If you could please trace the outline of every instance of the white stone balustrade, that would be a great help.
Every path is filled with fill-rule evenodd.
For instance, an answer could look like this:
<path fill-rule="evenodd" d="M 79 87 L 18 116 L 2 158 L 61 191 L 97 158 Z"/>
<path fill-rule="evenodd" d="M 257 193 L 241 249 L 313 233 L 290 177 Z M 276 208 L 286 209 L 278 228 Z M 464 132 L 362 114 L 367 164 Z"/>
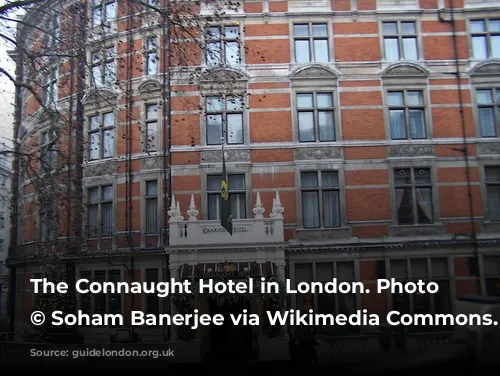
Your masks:
<path fill-rule="evenodd" d="M 195 246 L 214 245 L 237 244 L 250 246 L 253 244 L 274 244 L 284 242 L 284 236 L 283 225 L 284 219 L 283 215 L 284 209 L 280 201 L 279 192 L 276 192 L 276 196 L 273 200 L 273 206 L 269 218 L 264 218 L 265 209 L 261 202 L 260 194 L 257 192 L 256 202 L 253 211 L 255 217 L 250 219 L 237 219 L 233 220 L 233 235 L 231 236 L 221 225 L 219 220 L 198 220 L 199 211 L 195 204 L 194 195 L 191 195 L 189 210 L 187 210 L 188 217 L 185 221 L 180 209 L 180 203 L 172 195 L 172 203 L 168 215 L 170 216 L 169 225 L 170 246 Z"/>

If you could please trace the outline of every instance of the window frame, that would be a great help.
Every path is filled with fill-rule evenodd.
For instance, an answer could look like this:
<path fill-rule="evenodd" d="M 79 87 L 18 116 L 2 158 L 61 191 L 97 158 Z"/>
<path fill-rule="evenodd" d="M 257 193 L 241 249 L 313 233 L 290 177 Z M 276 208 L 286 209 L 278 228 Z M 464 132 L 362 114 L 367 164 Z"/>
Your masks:
<path fill-rule="evenodd" d="M 401 227 L 430 226 L 436 226 L 439 222 L 439 214 L 437 213 L 438 205 L 436 194 L 437 181 L 434 167 L 421 163 L 417 165 L 392 166 L 390 167 L 391 175 L 391 180 L 393 188 L 391 189 L 393 197 L 392 214 L 393 212 L 393 222 L 396 226 Z M 432 210 L 431 208 L 432 217 L 430 222 L 419 223 L 416 211 L 418 207 L 417 199 L 415 194 L 417 188 L 431 188 Z M 404 188 L 411 187 L 412 191 L 412 223 L 400 223 L 398 212 L 397 191 L 398 187 Z M 414 171 L 420 169 L 429 170 L 430 183 L 424 183 L 416 185 L 415 186 Z M 396 184 L 396 170 L 410 170 L 411 181 L 411 185 L 407 184 L 400 185 Z"/>
<path fill-rule="evenodd" d="M 420 41 L 420 25 L 418 20 L 414 18 L 408 19 L 403 18 L 401 19 L 382 19 L 380 22 L 380 40 L 382 52 L 381 56 L 384 62 L 390 63 L 405 62 L 415 62 L 421 60 L 423 51 Z M 404 55 L 403 39 L 413 37 L 415 38 L 416 51 L 416 60 L 405 59 L 403 55 Z M 389 39 L 398 39 L 398 51 L 399 60 L 388 60 L 387 58 L 385 42 L 386 38 Z M 409 34 L 401 34 L 401 23 L 413 23 L 415 26 L 415 33 Z M 397 23 L 397 34 L 384 34 L 384 23 Z"/>
<path fill-rule="evenodd" d="M 453 273 L 453 257 L 449 257 L 448 255 L 437 255 L 424 257 L 420 256 L 412 257 L 399 257 L 389 258 L 387 261 L 387 271 L 386 269 L 387 278 L 393 278 L 399 282 L 406 282 L 411 281 L 415 282 L 419 280 L 438 283 L 443 281 L 448 283 L 449 294 L 448 295 L 448 305 L 449 313 L 452 313 L 453 307 L 454 295 L 455 295 L 453 286 L 455 279 Z M 427 277 L 414 276 L 414 266 L 412 262 L 418 260 L 425 260 L 426 270 Z M 446 270 L 446 276 L 434 276 L 433 260 L 445 260 Z M 406 278 L 400 278 L 394 276 L 393 262 L 398 261 L 405 263 L 406 274 Z M 423 294 L 428 296 L 429 300 L 429 304 L 430 314 L 442 313 L 436 311 L 436 306 L 437 296 L 434 294 Z M 409 313 L 416 313 L 415 305 L 417 294 L 407 294 L 409 301 Z M 394 300 L 394 296 L 398 294 L 388 293 L 388 305 L 389 310 L 395 310 Z"/>
<path fill-rule="evenodd" d="M 43 102 L 44 106 L 53 108 L 57 107 L 59 93 L 58 80 L 58 67 L 54 67 L 49 69 L 49 71 L 44 74 L 43 81 L 44 82 L 43 87 Z"/>
<path fill-rule="evenodd" d="M 326 64 L 331 63 L 333 59 L 332 32 L 332 25 L 330 20 L 317 20 L 313 21 L 305 20 L 304 21 L 296 20 L 291 23 L 290 28 L 292 59 L 293 62 L 297 64 Z M 309 48 L 309 61 L 305 62 L 299 62 L 297 58 L 296 40 L 307 40 Z M 326 40 L 328 51 L 327 50 L 328 61 L 316 61 L 314 42 L 316 40 Z M 313 36 L 313 25 L 325 25 L 327 32 L 326 36 Z M 295 25 L 308 25 L 308 36 L 295 36 Z"/>
<path fill-rule="evenodd" d="M 116 116 L 115 112 L 111 110 L 112 111 L 105 111 L 95 114 L 88 116 L 87 138 L 88 146 L 87 150 L 88 156 L 88 161 L 98 161 L 102 160 L 111 159 L 115 157 L 116 141 Z M 104 148 L 105 135 L 107 131 L 112 131 L 111 134 L 113 141 L 113 150 L 111 151 L 111 155 L 107 156 L 105 154 L 105 146 Z M 98 134 L 100 143 L 98 153 L 99 154 L 98 158 L 92 158 L 92 154 L 91 149 L 92 145 L 92 141 L 91 139 L 93 134 Z M 113 114 L 113 124 L 105 127 L 104 121 L 105 115 Z M 98 122 L 98 127 L 94 129 L 90 128 L 93 118 L 97 118 Z"/>
<path fill-rule="evenodd" d="M 247 138 L 245 134 L 247 121 L 246 120 L 247 113 L 246 108 L 246 96 L 242 93 L 235 92 L 237 93 L 226 93 L 210 94 L 208 93 L 202 96 L 203 100 L 204 115 L 203 119 L 204 125 L 204 131 L 205 135 L 204 139 L 205 145 L 214 146 L 221 145 L 221 139 L 224 135 L 225 141 L 225 145 L 244 145 Z M 231 115 L 241 115 L 241 135 L 242 141 L 237 143 L 233 142 L 229 142 L 228 122 L 227 119 L 228 114 Z M 220 115 L 222 119 L 222 133 L 218 139 L 218 143 L 209 143 L 209 133 L 208 123 L 209 125 L 208 116 Z M 241 98 L 241 110 L 227 110 L 227 102 L 229 97 Z M 208 108 L 208 98 L 220 98 L 222 105 L 222 109 L 211 111 Z"/>
<path fill-rule="evenodd" d="M 475 104 L 474 108 L 476 116 L 477 121 L 476 122 L 478 129 L 478 134 L 480 138 L 494 139 L 500 137 L 500 101 L 497 101 L 497 98 L 500 98 L 500 82 L 492 85 L 486 86 L 480 85 L 476 85 L 473 95 L 475 96 Z M 484 136 L 482 129 L 479 108 L 493 108 L 493 115 L 495 123 L 494 130 L 496 135 L 490 136 Z M 493 100 L 490 104 L 483 103 L 479 103 L 478 98 L 478 91 L 485 91 L 487 90 L 491 92 Z"/>
<path fill-rule="evenodd" d="M 160 143 L 161 139 L 160 134 L 160 118 L 159 113 L 161 108 L 158 103 L 144 103 L 144 123 L 143 136 L 144 140 L 143 144 L 144 152 L 149 153 L 153 152 L 157 152 L 160 148 Z M 156 124 L 156 128 L 154 132 L 156 137 L 153 145 L 150 148 L 150 143 L 153 143 L 150 140 L 150 132 L 149 134 L 151 124 Z M 149 118 L 149 113 L 148 109 L 153 106 L 156 107 L 156 118 Z"/>
<path fill-rule="evenodd" d="M 150 35 L 143 38 L 144 60 L 144 69 L 143 76 L 153 77 L 158 75 L 159 71 L 159 57 L 160 55 L 158 49 L 158 37 L 154 35 Z M 155 61 L 154 65 L 155 69 L 154 73 L 150 73 L 150 58 L 153 54 L 155 57 Z M 155 41 L 152 48 L 149 41 Z"/>
<path fill-rule="evenodd" d="M 500 36 L 500 31 L 488 31 L 489 21 L 500 21 L 500 17 L 482 17 L 477 18 L 475 17 L 469 19 L 467 23 L 468 31 L 469 31 L 470 55 L 471 59 L 476 60 L 481 60 L 496 59 L 500 58 L 500 55 L 496 57 L 493 57 L 491 51 L 492 53 L 491 35 Z M 486 37 L 486 58 L 479 58 L 474 56 L 474 42 L 473 44 L 474 37 Z M 471 23 L 475 21 L 483 21 L 485 24 L 485 32 L 473 32 L 472 30 Z M 500 52 L 500 45 L 499 50 Z"/>
<path fill-rule="evenodd" d="M 399 85 L 392 87 L 386 85 L 385 93 L 386 109 L 388 125 L 388 134 L 391 141 L 403 141 L 405 140 L 410 141 L 414 140 L 419 141 L 429 139 L 430 129 L 429 120 L 429 113 L 427 97 L 427 92 L 424 88 L 414 87 L 400 88 Z M 402 110 L 404 111 L 406 138 L 394 138 L 392 130 L 391 115 L 391 110 Z M 424 123 L 423 128 L 425 135 L 423 138 L 411 138 L 411 127 L 410 110 L 413 109 L 423 110 L 423 119 Z M 420 92 L 422 100 L 422 105 L 408 105 L 408 92 Z M 396 105 L 391 105 L 389 102 L 389 93 L 403 93 L 403 105 L 400 106 Z"/>
<path fill-rule="evenodd" d="M 203 62 L 206 67 L 213 68 L 221 66 L 238 66 L 244 64 L 243 53 L 244 49 L 242 45 L 243 36 L 241 24 L 223 23 L 219 23 L 217 24 L 208 24 L 203 31 L 203 35 L 205 47 L 205 51 L 203 54 Z M 227 43 L 234 43 L 235 41 L 238 45 L 238 62 L 234 63 L 228 63 L 227 58 Z M 214 57 L 210 57 L 207 53 L 211 44 L 219 44 L 219 51 L 220 55 L 217 63 L 210 64 L 210 60 Z M 234 38 L 230 38 L 226 37 L 225 28 L 227 27 L 233 27 L 238 28 L 238 36 Z M 218 28 L 219 37 L 217 38 L 211 35 L 209 31 L 212 28 Z"/>
<path fill-rule="evenodd" d="M 484 288 L 484 295 L 489 296 L 500 296 L 500 295 L 489 295 L 489 283 L 494 282 L 492 283 L 500 284 L 500 255 L 496 254 L 486 254 L 482 256 L 482 262 L 483 266 L 482 271 L 482 281 Z M 491 260 L 497 263 L 497 273 L 488 273 L 488 260 Z"/>
<path fill-rule="evenodd" d="M 112 237 L 116 230 L 115 200 L 117 199 L 115 190 L 115 186 L 111 183 L 107 184 L 104 184 L 88 187 L 86 193 L 86 214 L 87 218 L 86 225 L 86 233 L 88 238 L 95 239 L 107 238 Z M 108 205 L 111 204 L 111 220 L 109 232 L 105 230 L 103 219 L 103 205 Z M 97 232 L 92 234 L 89 214 L 91 205 L 97 207 Z M 114 196 L 110 199 L 105 199 L 103 195 L 103 188 L 109 188 Z M 96 201 L 91 201 L 91 191 L 96 189 L 98 193 L 98 197 Z"/>
<path fill-rule="evenodd" d="M 90 73 L 89 77 L 91 86 L 95 88 L 101 87 L 105 87 L 115 85 L 117 78 L 117 66 L 116 62 L 117 50 L 114 45 L 107 45 L 99 49 L 95 49 L 90 52 Z M 111 77 L 107 73 L 109 64 L 112 64 L 113 70 L 111 73 L 114 78 L 113 82 L 108 82 L 108 77 Z M 99 67 L 99 84 L 96 80 L 94 74 L 94 69 Z M 94 56 L 98 56 L 100 58 L 94 61 Z"/>
<path fill-rule="evenodd" d="M 341 174 L 339 170 L 323 168 L 313 170 L 307 169 L 300 170 L 298 175 L 299 187 L 298 192 L 300 196 L 300 220 L 301 228 L 305 230 L 332 230 L 341 228 L 343 224 L 343 213 L 344 211 L 342 198 L 343 194 L 341 178 Z M 318 214 L 319 220 L 319 227 L 305 227 L 304 222 L 304 197 L 303 199 L 304 192 L 317 192 L 319 212 Z M 326 227 L 325 225 L 325 214 L 323 202 L 323 192 L 331 192 L 332 190 L 338 193 L 338 225 Z M 316 173 L 318 181 L 318 187 L 302 187 L 302 173 Z M 335 187 L 323 187 L 322 180 L 322 173 L 336 173 L 338 185 Z"/>
<path fill-rule="evenodd" d="M 55 129 L 50 128 L 45 130 L 40 133 L 40 169 L 41 173 L 49 172 L 53 170 L 57 167 L 57 137 Z M 44 161 L 46 156 L 48 156 L 48 162 Z"/>
<path fill-rule="evenodd" d="M 93 0 L 91 3 L 91 11 L 90 18 L 92 27 L 97 27 L 109 23 L 117 18 L 118 8 L 117 1 L 113 0 Z M 106 7 L 111 4 L 114 4 L 114 13 L 116 13 L 110 17 L 112 18 L 107 18 Z M 96 24 L 96 12 L 98 9 L 100 17 L 100 22 Z"/>
<path fill-rule="evenodd" d="M 149 179 L 144 181 L 144 232 L 146 236 L 158 235 L 160 231 L 159 213 L 160 211 L 158 205 L 159 205 L 160 187 L 158 180 L 154 179 Z M 149 216 L 148 215 L 148 202 L 152 201 L 156 202 L 156 208 L 155 219 L 156 225 L 154 231 L 149 231 L 148 220 Z M 149 194 L 148 188 L 150 183 L 156 183 L 156 194 Z"/>
<path fill-rule="evenodd" d="M 491 205 L 489 205 L 489 201 L 490 201 L 488 193 L 488 187 L 500 187 L 500 165 L 484 165 L 484 193 L 485 201 L 484 205 L 486 210 L 485 211 L 487 215 L 486 220 L 492 223 L 496 223 L 500 222 L 500 211 L 498 215 L 498 219 L 492 219 L 491 210 Z M 498 180 L 494 181 L 488 181 L 488 177 L 487 170 L 489 169 L 498 169 L 499 175 Z"/>
<path fill-rule="evenodd" d="M 205 175 L 205 187 L 206 187 L 204 196 L 206 204 L 206 212 L 205 210 L 207 220 L 220 220 L 220 189 L 216 190 L 209 190 L 209 179 L 212 177 L 218 177 L 222 182 L 222 173 L 212 173 Z M 234 216 L 233 219 L 247 219 L 250 213 L 249 210 L 249 193 L 251 191 L 248 185 L 248 175 L 244 172 L 235 171 L 235 172 L 228 173 L 228 181 L 230 178 L 230 176 L 243 176 L 244 189 L 231 189 L 231 185 L 229 181 L 228 188 L 229 198 L 230 200 L 231 195 L 235 194 L 244 196 L 245 203 L 244 201 L 245 214 L 244 218 Z M 210 196 L 216 196 L 219 198 L 217 201 L 217 212 L 215 218 L 211 218 L 210 207 Z M 233 210 L 235 208 L 230 208 Z"/>
<path fill-rule="evenodd" d="M 337 142 L 337 112 L 335 96 L 335 91 L 331 90 L 315 90 L 311 91 L 303 90 L 296 90 L 294 93 L 294 102 L 295 112 L 294 110 L 295 121 L 297 125 L 297 141 L 304 144 L 309 143 L 318 143 Z M 314 141 L 300 141 L 300 126 L 299 113 L 313 112 L 314 130 L 313 128 L 314 136 Z M 327 140 L 321 141 L 320 136 L 319 117 L 318 112 L 331 112 L 333 115 L 333 140 Z M 313 107 L 309 108 L 299 108 L 298 103 L 298 95 L 311 94 L 313 97 Z M 327 94 L 331 95 L 332 103 L 332 107 L 318 107 L 317 102 L 318 104 L 317 98 L 318 94 Z"/>

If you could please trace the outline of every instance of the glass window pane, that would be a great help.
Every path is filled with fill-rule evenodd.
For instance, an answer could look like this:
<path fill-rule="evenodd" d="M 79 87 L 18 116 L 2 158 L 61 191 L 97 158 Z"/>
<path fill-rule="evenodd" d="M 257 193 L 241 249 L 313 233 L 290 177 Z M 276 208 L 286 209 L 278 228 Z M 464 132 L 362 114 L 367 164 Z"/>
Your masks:
<path fill-rule="evenodd" d="M 470 23 L 470 29 L 471 33 L 475 33 L 486 32 L 485 23 L 483 20 L 471 20 Z"/>
<path fill-rule="evenodd" d="M 100 158 L 100 134 L 98 133 L 92 133 L 91 135 L 90 133 L 89 148 L 89 157 L 91 160 L 95 160 Z"/>
<path fill-rule="evenodd" d="M 411 265 L 411 269 L 412 279 L 427 279 L 428 277 L 428 270 L 427 259 L 411 259 L 410 261 Z"/>
<path fill-rule="evenodd" d="M 226 99 L 226 109 L 229 111 L 241 111 L 243 107 L 242 98 L 241 96 L 228 96 Z"/>
<path fill-rule="evenodd" d="M 97 8 L 93 8 L 92 21 L 94 26 L 95 25 L 99 25 L 102 21 L 101 17 L 102 13 L 101 12 L 101 8 L 99 7 Z"/>
<path fill-rule="evenodd" d="M 398 34 L 397 23 L 395 22 L 384 22 L 382 27 L 383 31 L 383 34 L 388 35 L 393 35 Z"/>
<path fill-rule="evenodd" d="M 303 93 L 301 94 L 297 94 L 297 107 L 300 108 L 313 108 L 313 94 Z"/>
<path fill-rule="evenodd" d="M 149 196 L 156 196 L 158 193 L 158 185 L 157 181 L 150 181 L 146 182 L 146 195 Z"/>
<path fill-rule="evenodd" d="M 209 175 L 211 176 L 207 176 L 207 190 L 210 191 L 220 191 L 221 187 L 222 176 L 220 175 Z"/>
<path fill-rule="evenodd" d="M 420 184 L 425 183 L 425 184 L 429 183 L 430 185 L 431 181 L 431 178 L 430 169 L 426 168 L 418 168 L 420 169 L 415 169 L 414 175 L 416 184 Z"/>
<path fill-rule="evenodd" d="M 431 260 L 431 265 L 432 277 L 433 279 L 440 278 L 447 278 L 449 277 L 448 266 L 448 262 L 447 258 L 434 258 L 432 259 Z"/>
<path fill-rule="evenodd" d="M 329 57 L 328 40 L 319 40 L 315 39 L 313 43 L 314 45 L 314 60 L 317 62 L 329 62 Z"/>
<path fill-rule="evenodd" d="M 309 192 L 305 191 L 307 192 L 302 192 L 302 210 L 303 224 L 304 228 L 316 228 L 320 227 L 320 221 L 319 212 L 320 214 L 319 205 L 318 191 Z"/>
<path fill-rule="evenodd" d="M 315 172 L 302 172 L 301 175 L 301 186 L 304 188 L 317 188 L 319 183 L 318 182 L 318 174 Z"/>
<path fill-rule="evenodd" d="M 418 53 L 417 42 L 416 38 L 403 38 L 403 54 L 404 60 L 418 60 Z"/>
<path fill-rule="evenodd" d="M 312 35 L 315 36 L 328 36 L 327 25 L 328 24 L 313 24 L 312 27 Z"/>
<path fill-rule="evenodd" d="M 413 224 L 413 205 L 412 192 L 411 188 L 405 188 L 401 189 L 396 189 L 396 200 L 398 220 L 398 224 Z"/>
<path fill-rule="evenodd" d="M 147 39 L 147 48 L 148 50 L 152 50 L 156 49 L 157 45 L 157 41 L 156 37 L 151 37 Z"/>
<path fill-rule="evenodd" d="M 486 107 L 478 109 L 478 113 L 481 135 L 483 137 L 496 137 L 496 128 L 494 110 L 492 107 Z"/>
<path fill-rule="evenodd" d="M 93 116 L 89 118 L 89 129 L 91 130 L 95 130 L 99 128 L 99 117 L 97 116 Z"/>
<path fill-rule="evenodd" d="M 92 69 L 92 76 L 93 84 L 97 86 L 99 86 L 103 84 L 102 78 L 102 74 L 101 67 L 99 64 L 98 66 L 94 66 Z"/>
<path fill-rule="evenodd" d="M 389 115 L 390 115 L 391 137 L 393 139 L 407 139 L 406 126 L 404 110 L 390 110 Z"/>
<path fill-rule="evenodd" d="M 325 188 L 339 187 L 338 174 L 336 171 L 322 171 L 321 175 L 322 183 L 322 187 Z"/>
<path fill-rule="evenodd" d="M 245 176 L 241 174 L 232 174 L 228 175 L 228 187 L 229 191 L 236 190 L 245 190 Z"/>
<path fill-rule="evenodd" d="M 408 105 L 423 105 L 423 96 L 421 91 L 408 91 L 407 94 Z"/>
<path fill-rule="evenodd" d="M 157 57 L 156 53 L 149 53 L 147 56 L 147 75 L 156 75 L 157 73 Z"/>
<path fill-rule="evenodd" d="M 295 24 L 293 28 L 293 30 L 294 36 L 299 37 L 309 36 L 309 25 L 307 24 Z"/>
<path fill-rule="evenodd" d="M 206 98 L 206 108 L 208 112 L 213 112 L 222 111 L 222 101 L 221 97 L 213 96 L 211 96 Z"/>
<path fill-rule="evenodd" d="M 112 113 L 107 113 L 103 114 L 103 126 L 106 127 L 110 127 L 114 126 L 114 114 Z"/>
<path fill-rule="evenodd" d="M 113 130 L 107 130 L 105 131 L 104 132 L 104 141 L 103 158 L 113 157 L 114 153 L 114 139 Z"/>
<path fill-rule="evenodd" d="M 238 38 L 239 34 L 239 27 L 237 26 L 226 26 L 224 29 L 226 39 L 234 39 Z"/>
<path fill-rule="evenodd" d="M 331 191 L 323 191 L 323 195 L 322 199 L 323 199 L 322 205 L 323 209 L 323 219 L 325 228 L 338 227 L 340 226 L 339 193 L 336 189 Z"/>
<path fill-rule="evenodd" d="M 210 220 L 214 220 L 219 219 L 219 204 L 220 194 L 212 194 L 208 195 L 208 219 Z M 220 189 L 220 183 L 219 185 L 219 191 Z"/>
<path fill-rule="evenodd" d="M 499 58 L 500 56 L 500 35 L 490 36 L 491 50 L 491 57 L 494 58 Z"/>
<path fill-rule="evenodd" d="M 333 111 L 319 111 L 318 114 L 319 137 L 320 141 L 335 141 L 334 119 L 334 115 Z"/>
<path fill-rule="evenodd" d="M 221 35 L 220 34 L 220 28 L 218 27 L 211 27 L 207 29 L 207 38 L 210 39 L 220 39 Z"/>
<path fill-rule="evenodd" d="M 242 114 L 227 114 L 227 142 L 230 144 L 239 144 L 243 143 L 243 118 Z"/>
<path fill-rule="evenodd" d="M 149 151 L 153 151 L 157 150 L 158 142 L 158 123 L 156 122 L 150 122 L 148 123 L 147 124 L 147 150 Z"/>
<path fill-rule="evenodd" d="M 352 262 L 338 262 L 337 265 L 337 278 L 342 281 L 354 281 L 355 279 L 354 267 L 354 263 Z"/>
<path fill-rule="evenodd" d="M 416 191 L 417 207 L 417 211 L 418 223 L 432 223 L 433 219 L 432 191 L 431 188 L 417 188 Z"/>
<path fill-rule="evenodd" d="M 391 106 L 403 106 L 404 104 L 404 99 L 403 92 L 388 92 L 388 104 Z"/>
<path fill-rule="evenodd" d="M 99 189 L 97 188 L 92 188 L 88 190 L 89 202 L 95 202 L 99 201 Z"/>
<path fill-rule="evenodd" d="M 488 57 L 486 44 L 487 40 L 485 36 L 476 36 L 472 37 L 472 52 L 473 58 L 478 59 L 485 59 Z"/>
<path fill-rule="evenodd" d="M 398 38 L 384 38 L 384 45 L 385 59 L 388 61 L 399 61 L 400 59 L 399 46 Z"/>
<path fill-rule="evenodd" d="M 209 66 L 214 66 L 218 64 L 221 60 L 221 47 L 220 42 L 217 42 L 213 43 L 207 43 L 206 54 L 206 64 Z"/>
<path fill-rule="evenodd" d="M 240 64 L 240 47 L 238 42 L 226 42 L 225 45 L 225 59 L 227 64 Z"/>
<path fill-rule="evenodd" d="M 498 20 L 489 20 L 488 23 L 488 30 L 491 32 L 500 32 L 500 20 L 496 19 Z"/>
<path fill-rule="evenodd" d="M 295 58 L 296 62 L 300 63 L 309 62 L 311 61 L 310 53 L 309 40 L 296 40 L 295 43 Z"/>
<path fill-rule="evenodd" d="M 231 212 L 233 219 L 242 219 L 246 218 L 246 210 L 245 195 L 244 193 L 241 193 L 237 194 L 230 194 L 231 206 Z"/>
<path fill-rule="evenodd" d="M 114 19 L 116 16 L 116 6 L 115 2 L 111 2 L 111 3 L 106 4 L 105 9 L 105 21 L 108 21 Z"/>
<path fill-rule="evenodd" d="M 304 142 L 310 142 L 315 141 L 314 122 L 314 112 L 299 112 L 298 115 L 299 137 L 299 141 Z"/>
<path fill-rule="evenodd" d="M 331 93 L 318 93 L 317 96 L 317 107 L 320 108 L 329 108 L 333 107 L 333 97 Z"/>
<path fill-rule="evenodd" d="M 213 145 L 217 145 L 221 143 L 221 137 L 223 136 L 222 119 L 222 115 L 207 115 L 207 120 L 206 124 L 207 130 L 207 143 Z"/>
<path fill-rule="evenodd" d="M 404 34 L 416 34 L 416 26 L 415 22 L 401 22 L 401 33 Z"/>
<path fill-rule="evenodd" d="M 390 264 L 391 277 L 397 279 L 401 280 L 408 279 L 408 269 L 406 260 L 392 260 L 391 259 Z"/>
<path fill-rule="evenodd" d="M 488 218 L 493 221 L 500 221 L 500 185 L 491 185 L 487 187 L 487 194 L 488 214 Z"/>
<path fill-rule="evenodd" d="M 422 139 L 426 138 L 424 111 L 422 110 L 410 110 L 409 112 L 410 126 L 410 130 L 411 138 L 416 139 Z"/>
<path fill-rule="evenodd" d="M 478 104 L 489 104 L 493 103 L 493 99 L 492 95 L 491 90 L 477 90 L 476 94 L 476 99 Z"/>
<path fill-rule="evenodd" d="M 149 119 L 156 119 L 157 117 L 157 105 L 147 105 L 146 108 L 146 118 Z"/>
<path fill-rule="evenodd" d="M 411 184 L 411 174 L 409 169 L 399 169 L 394 171 L 395 184 L 398 185 L 402 185 Z"/>
<path fill-rule="evenodd" d="M 491 183 L 492 182 L 496 183 L 500 183 L 500 167 L 486 167 L 485 170 L 486 181 Z"/>
<path fill-rule="evenodd" d="M 103 186 L 102 189 L 102 199 L 105 200 L 112 200 L 114 195 L 113 194 L 113 186 Z"/>

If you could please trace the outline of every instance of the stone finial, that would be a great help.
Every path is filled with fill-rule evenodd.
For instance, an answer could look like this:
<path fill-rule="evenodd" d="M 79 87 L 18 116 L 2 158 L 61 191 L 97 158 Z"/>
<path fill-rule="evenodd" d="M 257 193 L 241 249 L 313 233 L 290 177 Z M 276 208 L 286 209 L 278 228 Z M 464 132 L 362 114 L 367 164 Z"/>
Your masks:
<path fill-rule="evenodd" d="M 272 211 L 270 215 L 270 218 L 282 219 L 284 218 L 282 213 L 284 212 L 284 209 L 281 203 L 280 198 L 278 190 L 276 193 L 276 197 L 273 200 L 273 206 Z"/>
<path fill-rule="evenodd" d="M 199 213 L 199 212 L 196 207 L 195 203 L 194 194 L 191 194 L 191 199 L 189 209 L 187 212 L 188 216 L 189 216 L 188 220 L 191 221 L 197 221 L 197 216 Z"/>
<path fill-rule="evenodd" d="M 177 210 L 176 202 L 175 199 L 175 195 L 172 195 L 171 202 L 170 210 L 167 212 L 170 217 L 169 223 L 170 222 L 172 222 L 177 221 L 180 214 Z"/>
<path fill-rule="evenodd" d="M 256 203 L 254 208 L 253 209 L 253 213 L 255 214 L 255 218 L 258 219 L 264 218 L 263 215 L 265 211 L 265 209 L 262 205 L 261 201 L 260 194 L 261 193 L 257 192 L 256 199 Z"/>
<path fill-rule="evenodd" d="M 177 215 L 177 219 L 178 221 L 182 221 L 184 220 L 184 216 L 183 218 L 182 213 L 180 207 L 180 203 L 181 202 L 177 201 L 177 207 L 176 211 Z"/>

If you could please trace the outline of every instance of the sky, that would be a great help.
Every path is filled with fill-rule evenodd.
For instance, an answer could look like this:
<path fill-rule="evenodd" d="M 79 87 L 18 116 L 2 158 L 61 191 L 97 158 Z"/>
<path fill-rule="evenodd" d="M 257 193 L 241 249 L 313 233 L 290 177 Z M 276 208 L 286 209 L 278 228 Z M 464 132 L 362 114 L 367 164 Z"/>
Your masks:
<path fill-rule="evenodd" d="M 14 97 L 15 87 L 5 76 L 0 74 L 0 145 L 13 139 L 13 127 Z M 8 45 L 4 40 L 0 38 L 0 67 L 8 71 L 14 77 L 15 67 L 14 63 L 7 53 L 7 51 L 13 49 L 13 45 Z M 11 31 L 2 24 L 0 26 L 1 32 L 10 35 Z M 0 0 L 0 5 L 4 5 L 6 1 L 4 0 Z"/>

